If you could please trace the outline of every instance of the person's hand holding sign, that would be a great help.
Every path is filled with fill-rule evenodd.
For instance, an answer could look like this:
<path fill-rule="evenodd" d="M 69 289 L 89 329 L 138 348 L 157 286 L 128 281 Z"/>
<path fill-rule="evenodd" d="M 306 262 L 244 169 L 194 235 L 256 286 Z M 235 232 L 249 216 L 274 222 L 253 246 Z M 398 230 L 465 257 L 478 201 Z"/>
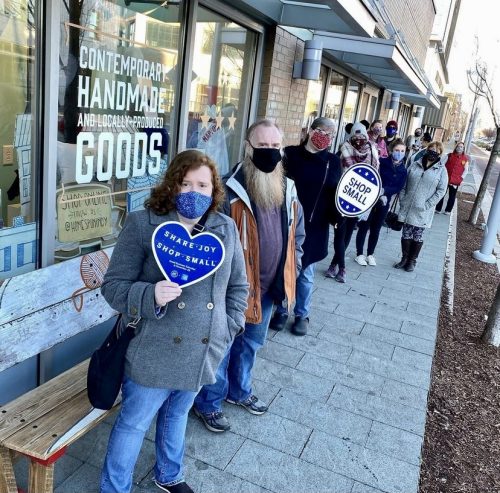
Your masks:
<path fill-rule="evenodd" d="M 155 284 L 155 301 L 158 306 L 163 307 L 169 302 L 177 298 L 182 294 L 182 290 L 178 284 L 170 281 L 164 280 L 165 281 L 160 281 Z"/>

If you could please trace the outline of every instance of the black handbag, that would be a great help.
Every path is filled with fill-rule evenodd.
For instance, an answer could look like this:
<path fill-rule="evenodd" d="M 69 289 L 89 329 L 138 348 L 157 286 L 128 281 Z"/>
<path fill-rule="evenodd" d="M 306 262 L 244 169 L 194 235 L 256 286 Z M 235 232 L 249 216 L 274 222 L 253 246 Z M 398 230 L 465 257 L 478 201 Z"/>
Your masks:
<path fill-rule="evenodd" d="M 120 314 L 113 328 L 99 348 L 95 350 L 91 357 L 88 369 L 87 378 L 87 391 L 89 400 L 93 407 L 99 409 L 108 410 L 112 408 L 120 390 L 122 383 L 124 373 L 125 357 L 128 346 L 131 340 L 135 335 L 135 331 L 140 318 L 133 320 L 125 327 L 123 327 L 122 318 Z"/>
<path fill-rule="evenodd" d="M 391 207 L 386 216 L 385 221 L 386 225 L 391 229 L 397 231 L 401 231 L 402 228 L 404 223 L 403 222 L 398 220 L 398 215 L 395 211 L 396 209 L 396 205 L 399 198 L 399 195 L 398 195 L 391 206 Z"/>

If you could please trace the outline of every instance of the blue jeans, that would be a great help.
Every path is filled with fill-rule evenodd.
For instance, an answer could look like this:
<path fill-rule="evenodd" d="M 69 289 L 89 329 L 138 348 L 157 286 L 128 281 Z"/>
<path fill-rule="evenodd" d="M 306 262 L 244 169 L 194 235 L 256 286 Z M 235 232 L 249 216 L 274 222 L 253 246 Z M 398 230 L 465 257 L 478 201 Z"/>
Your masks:
<path fill-rule="evenodd" d="M 296 281 L 296 298 L 294 310 L 295 317 L 303 319 L 308 317 L 311 305 L 314 281 L 314 272 L 316 264 L 314 263 L 302 268 Z M 279 314 L 283 314 L 287 313 L 287 309 L 280 304 L 276 308 L 276 312 Z"/>
<path fill-rule="evenodd" d="M 130 378 L 125 377 L 122 387 L 122 403 L 120 412 L 113 427 L 108 444 L 108 448 L 101 477 L 100 493 L 126 493 L 131 491 L 133 471 L 146 433 L 154 416 L 158 412 L 155 441 L 156 451 L 156 463 L 154 467 L 155 478 L 161 483 L 174 484 L 183 480 L 183 467 L 182 462 L 184 453 L 185 433 L 189 409 L 191 408 L 196 392 L 146 387 L 135 383 Z"/>
<path fill-rule="evenodd" d="M 198 411 L 204 414 L 221 411 L 222 407 L 222 401 L 226 398 L 238 402 L 246 400 L 252 393 L 252 371 L 256 358 L 257 351 L 264 345 L 272 313 L 273 300 L 265 293 L 261 298 L 262 314 L 262 321 L 258 324 L 246 324 L 244 333 L 236 337 L 218 368 L 215 383 L 203 386 L 195 400 L 195 406 Z"/>

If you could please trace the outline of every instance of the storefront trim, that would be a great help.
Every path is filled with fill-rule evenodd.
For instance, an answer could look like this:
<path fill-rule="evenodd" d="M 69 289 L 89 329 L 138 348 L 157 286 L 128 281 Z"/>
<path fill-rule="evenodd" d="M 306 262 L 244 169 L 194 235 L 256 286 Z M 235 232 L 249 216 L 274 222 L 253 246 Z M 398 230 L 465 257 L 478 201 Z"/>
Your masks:
<path fill-rule="evenodd" d="M 60 19 L 60 11 L 56 2 L 47 2 L 46 12 L 44 58 L 45 71 L 44 76 L 45 90 L 43 126 L 42 130 L 43 140 L 43 170 L 41 170 L 42 198 L 42 208 L 40 218 L 41 227 L 40 244 L 40 266 L 45 267 L 54 263 L 54 257 L 56 230 L 55 212 L 56 208 L 56 199 L 57 151 L 59 72 Z"/>
<path fill-rule="evenodd" d="M 260 24 L 252 20 L 246 15 L 240 11 L 228 5 L 217 0 L 201 0 L 197 3 L 201 6 L 207 7 L 217 13 L 230 19 L 230 20 L 242 25 L 242 26 L 257 32 L 261 34 L 264 32 L 264 27 Z M 269 0 L 265 0 L 266 2 Z"/>

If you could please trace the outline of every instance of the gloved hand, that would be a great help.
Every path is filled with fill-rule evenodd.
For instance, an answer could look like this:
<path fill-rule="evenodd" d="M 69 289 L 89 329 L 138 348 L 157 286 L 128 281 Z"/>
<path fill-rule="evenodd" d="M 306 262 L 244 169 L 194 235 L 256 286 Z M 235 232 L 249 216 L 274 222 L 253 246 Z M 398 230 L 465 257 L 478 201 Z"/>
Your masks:
<path fill-rule="evenodd" d="M 386 206 L 387 204 L 388 199 L 387 198 L 385 195 L 382 195 L 379 199 L 379 201 L 383 204 L 381 205 Z"/>

